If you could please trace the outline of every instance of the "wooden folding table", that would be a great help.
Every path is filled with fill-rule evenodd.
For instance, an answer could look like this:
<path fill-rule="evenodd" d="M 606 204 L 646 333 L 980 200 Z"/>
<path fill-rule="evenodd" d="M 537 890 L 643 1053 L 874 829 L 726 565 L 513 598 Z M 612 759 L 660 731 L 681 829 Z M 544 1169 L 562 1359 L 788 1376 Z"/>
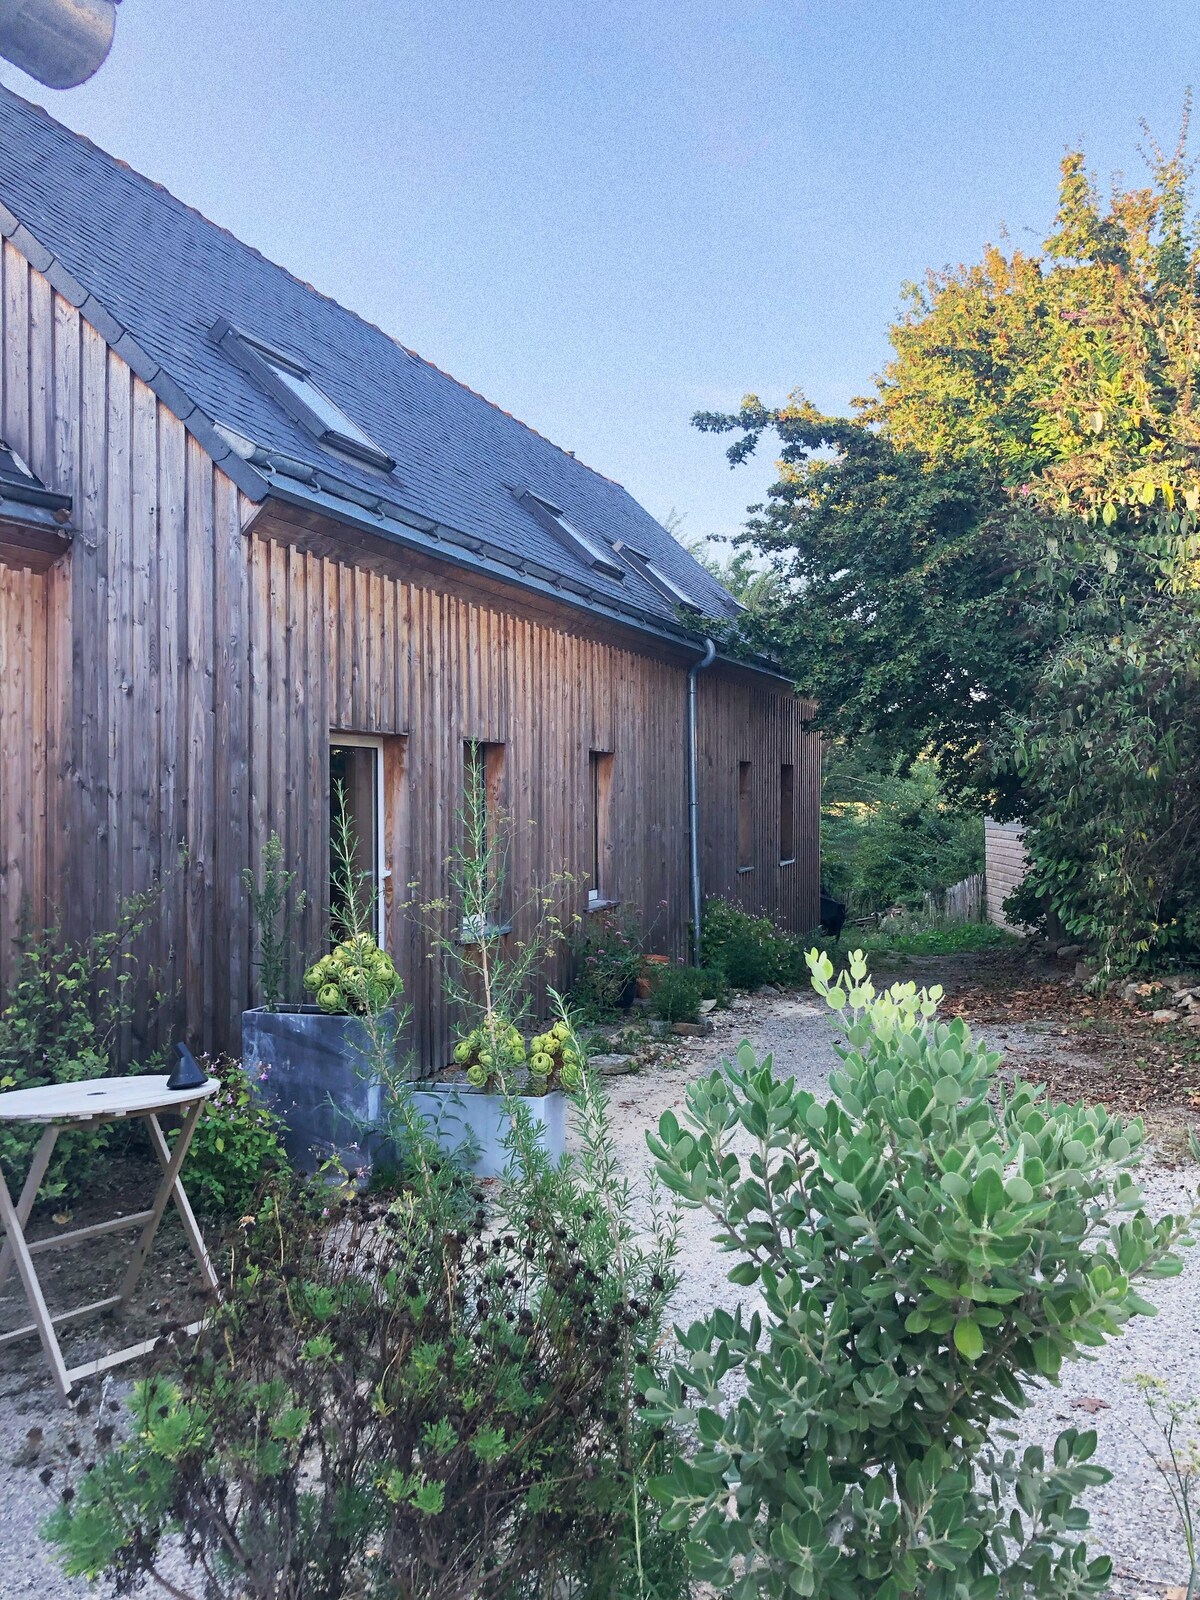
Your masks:
<path fill-rule="evenodd" d="M 0 1348 L 37 1332 L 59 1393 L 65 1400 L 76 1382 L 123 1364 L 151 1350 L 158 1341 L 155 1337 L 69 1369 L 64 1363 L 55 1327 L 125 1306 L 136 1288 L 168 1202 L 174 1202 L 206 1288 L 215 1291 L 218 1283 L 179 1175 L 200 1115 L 219 1085 L 213 1078 L 192 1089 L 172 1091 L 164 1074 L 94 1080 L 0 1093 L 0 1123 L 29 1123 L 46 1125 L 15 1206 L 0 1169 L 0 1218 L 6 1238 L 0 1253 L 0 1286 L 15 1264 L 35 1320 L 0 1336 Z M 61 1131 L 95 1126 L 125 1119 L 143 1119 L 163 1173 L 149 1209 L 30 1242 L 23 1233 Z M 113 1295 L 56 1315 L 49 1314 L 32 1257 L 50 1249 L 76 1246 L 109 1233 L 138 1226 L 141 1231 L 119 1290 Z M 182 1125 L 173 1146 L 169 1145 L 158 1119 L 161 1114 L 182 1112 Z M 202 1325 L 195 1321 L 183 1331 L 191 1335 Z"/>

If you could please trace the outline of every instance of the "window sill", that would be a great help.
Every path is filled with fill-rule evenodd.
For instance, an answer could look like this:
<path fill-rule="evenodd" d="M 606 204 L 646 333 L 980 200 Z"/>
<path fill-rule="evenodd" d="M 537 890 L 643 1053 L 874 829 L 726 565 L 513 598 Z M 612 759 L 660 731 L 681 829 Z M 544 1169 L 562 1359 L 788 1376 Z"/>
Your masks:
<path fill-rule="evenodd" d="M 619 906 L 621 902 L 617 899 L 601 898 L 593 899 L 589 897 L 586 907 L 587 914 L 602 912 L 613 909 Z"/>
<path fill-rule="evenodd" d="M 739 866 L 736 872 L 740 875 L 751 873 L 755 870 L 754 866 L 751 865 L 747 866 Z"/>
<path fill-rule="evenodd" d="M 793 857 L 781 859 L 779 863 L 780 868 L 785 867 L 795 866 L 797 857 Z"/>
<path fill-rule="evenodd" d="M 465 947 L 477 946 L 487 939 L 502 937 L 512 932 L 512 922 L 498 923 L 488 923 L 482 931 L 476 926 L 470 926 L 464 921 L 457 935 L 457 943 Z"/>

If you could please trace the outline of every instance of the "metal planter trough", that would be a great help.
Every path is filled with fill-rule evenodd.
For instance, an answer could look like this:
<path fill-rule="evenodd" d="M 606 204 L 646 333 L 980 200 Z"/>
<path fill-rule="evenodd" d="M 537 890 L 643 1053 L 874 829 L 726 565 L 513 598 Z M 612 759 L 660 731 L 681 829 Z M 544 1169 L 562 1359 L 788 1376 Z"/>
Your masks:
<path fill-rule="evenodd" d="M 505 1096 L 455 1084 L 425 1085 L 411 1090 L 412 1103 L 443 1150 L 451 1154 L 466 1144 L 473 1153 L 471 1167 L 476 1176 L 486 1178 L 502 1176 L 511 1158 L 504 1144 L 512 1126 Z M 513 1096 L 530 1111 L 539 1144 L 553 1163 L 562 1158 L 566 1147 L 566 1096 L 559 1089 L 540 1096 Z"/>
<path fill-rule="evenodd" d="M 373 1020 L 376 1044 L 361 1018 L 326 1014 L 314 1005 L 274 1009 L 256 1008 L 242 1013 L 242 1065 L 259 1099 L 283 1120 L 283 1143 L 292 1164 L 310 1173 L 335 1154 L 351 1169 L 371 1166 L 383 1139 L 377 1131 L 383 1107 L 383 1087 L 377 1070 L 376 1047 L 381 1044 L 394 1053 L 398 1020 L 391 1014 Z"/>

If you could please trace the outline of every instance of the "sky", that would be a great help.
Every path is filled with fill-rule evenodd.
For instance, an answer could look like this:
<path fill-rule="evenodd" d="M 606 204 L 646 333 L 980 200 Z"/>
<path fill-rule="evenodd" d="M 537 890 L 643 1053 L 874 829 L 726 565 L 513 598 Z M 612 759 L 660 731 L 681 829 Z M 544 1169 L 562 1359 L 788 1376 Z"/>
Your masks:
<path fill-rule="evenodd" d="M 720 438 L 698 434 L 689 421 L 697 409 L 733 410 L 748 391 L 773 404 L 798 387 L 823 409 L 842 412 L 882 367 L 904 282 L 969 259 L 1003 235 L 1029 249 L 1046 236 L 1062 153 L 1081 142 L 1098 177 L 1141 181 L 1141 118 L 1163 145 L 1175 144 L 1187 87 L 1200 79 L 1200 15 L 1193 0 L 725 0 L 581 0 L 322 0 L 123 0 L 110 60 L 87 86 L 55 94 L 0 62 L 0 78 L 288 268 L 616 480 L 661 519 L 674 510 L 688 540 L 734 533 L 773 477 L 770 452 L 731 471 Z"/>

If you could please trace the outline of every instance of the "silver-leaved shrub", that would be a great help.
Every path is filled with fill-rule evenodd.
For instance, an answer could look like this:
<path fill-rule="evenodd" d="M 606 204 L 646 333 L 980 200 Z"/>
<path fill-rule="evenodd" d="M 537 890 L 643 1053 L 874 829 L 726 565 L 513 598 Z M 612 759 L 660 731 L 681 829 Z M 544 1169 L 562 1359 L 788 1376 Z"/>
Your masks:
<path fill-rule="evenodd" d="M 838 1017 L 845 1039 L 825 1104 L 743 1044 L 736 1061 L 689 1088 L 684 1126 L 668 1111 L 648 1141 L 665 1184 L 717 1220 L 717 1241 L 739 1258 L 729 1278 L 754 1294 L 735 1314 L 719 1308 L 684 1331 L 668 1382 L 644 1381 L 650 1419 L 681 1429 L 691 1445 L 655 1487 L 670 1526 L 689 1529 L 693 1573 L 735 1600 L 796 1595 L 832 1600 L 989 1600 L 1100 1595 L 1111 1563 L 1089 1555 L 1079 1536 L 1088 1520 L 1076 1497 L 1109 1476 L 1094 1460 L 1095 1433 L 1062 1432 L 1051 1452 L 1015 1449 L 1011 1425 L 1039 1386 L 1056 1380 L 1062 1363 L 1103 1345 L 1132 1317 L 1154 1312 L 1132 1285 L 1179 1271 L 1173 1250 L 1193 1218 L 1149 1219 L 1133 1176 L 1143 1130 L 1091 1105 L 1052 1105 L 1039 1087 L 998 1077 L 999 1059 L 958 1020 L 938 1021 L 940 990 L 901 985 L 877 994 L 859 952 L 837 983 L 828 958 L 813 951 L 807 959 L 815 987 Z"/>

